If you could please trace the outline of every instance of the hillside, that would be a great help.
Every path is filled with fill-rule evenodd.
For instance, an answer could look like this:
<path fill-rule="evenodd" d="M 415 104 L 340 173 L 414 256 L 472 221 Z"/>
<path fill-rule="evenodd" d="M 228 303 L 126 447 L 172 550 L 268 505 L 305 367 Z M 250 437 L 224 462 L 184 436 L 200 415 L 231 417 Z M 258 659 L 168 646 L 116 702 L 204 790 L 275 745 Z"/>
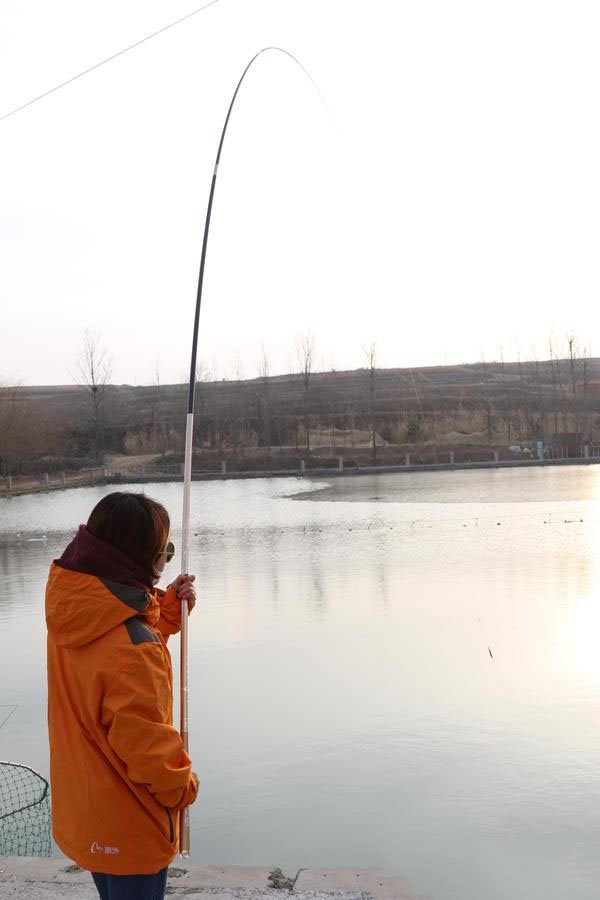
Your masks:
<path fill-rule="evenodd" d="M 310 452 L 319 447 L 353 448 L 394 446 L 403 448 L 434 444 L 445 447 L 482 443 L 502 447 L 513 442 L 600 441 L 600 358 L 584 358 L 503 363 L 496 362 L 420 368 L 369 369 L 292 374 L 240 381 L 199 382 L 196 394 L 196 446 L 207 451 L 244 453 L 261 448 L 287 447 Z M 4 388 L 0 390 L 0 463 L 4 469 L 56 457 L 61 465 L 100 459 L 104 453 L 181 453 L 187 401 L 187 385 L 109 385 L 94 392 L 80 385 Z"/>

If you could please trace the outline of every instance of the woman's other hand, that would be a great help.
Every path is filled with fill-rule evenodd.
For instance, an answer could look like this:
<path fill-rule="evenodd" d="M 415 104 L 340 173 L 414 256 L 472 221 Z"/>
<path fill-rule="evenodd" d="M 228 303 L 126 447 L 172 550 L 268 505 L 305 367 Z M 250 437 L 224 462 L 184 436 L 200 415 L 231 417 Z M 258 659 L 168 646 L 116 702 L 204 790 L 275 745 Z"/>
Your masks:
<path fill-rule="evenodd" d="M 188 603 L 188 610 L 191 612 L 195 605 L 196 599 L 195 589 L 193 583 L 195 580 L 195 575 L 187 575 L 181 574 L 170 583 L 176 592 L 177 596 L 180 601 L 186 600 Z"/>

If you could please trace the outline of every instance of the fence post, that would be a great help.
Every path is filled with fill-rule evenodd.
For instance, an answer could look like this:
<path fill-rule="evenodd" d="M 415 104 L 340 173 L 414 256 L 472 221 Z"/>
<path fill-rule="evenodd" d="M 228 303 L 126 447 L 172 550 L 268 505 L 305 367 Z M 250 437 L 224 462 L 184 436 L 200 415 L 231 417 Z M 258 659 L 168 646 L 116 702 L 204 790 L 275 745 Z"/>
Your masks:
<path fill-rule="evenodd" d="M 46 471 L 43 476 L 43 482 L 46 487 L 49 483 L 49 475 Z"/>
<path fill-rule="evenodd" d="M 7 475 L 7 484 L 8 490 L 12 490 L 12 485 L 13 487 L 12 481 L 12 477 L 9 473 L 9 475 Z"/>
<path fill-rule="evenodd" d="M 306 466 L 305 461 L 306 460 L 302 459 L 300 461 L 300 469 L 301 475 L 304 475 L 305 474 Z"/>
<path fill-rule="evenodd" d="M 450 451 L 450 464 L 453 465 L 454 465 L 455 459 L 454 455 L 454 451 Z"/>
<path fill-rule="evenodd" d="M 498 450 L 495 450 L 494 453 L 494 462 L 497 464 L 499 461 L 499 454 Z"/>
<path fill-rule="evenodd" d="M 411 457 L 409 452 L 408 451 L 405 455 L 405 464 L 406 466 L 410 466 L 411 462 Z"/>
<path fill-rule="evenodd" d="M 338 457 L 338 471 L 343 473 L 344 469 L 344 462 L 343 457 Z"/>
<path fill-rule="evenodd" d="M 589 446 L 590 445 L 586 444 L 584 446 L 584 458 L 587 459 L 588 459 L 590 455 L 589 450 Z"/>
<path fill-rule="evenodd" d="M 225 476 L 227 472 L 227 467 L 226 460 L 222 460 L 221 463 L 221 473 L 224 477 Z"/>
<path fill-rule="evenodd" d="M 64 487 L 66 484 L 66 475 L 64 471 L 60 473 L 60 479 Z"/>

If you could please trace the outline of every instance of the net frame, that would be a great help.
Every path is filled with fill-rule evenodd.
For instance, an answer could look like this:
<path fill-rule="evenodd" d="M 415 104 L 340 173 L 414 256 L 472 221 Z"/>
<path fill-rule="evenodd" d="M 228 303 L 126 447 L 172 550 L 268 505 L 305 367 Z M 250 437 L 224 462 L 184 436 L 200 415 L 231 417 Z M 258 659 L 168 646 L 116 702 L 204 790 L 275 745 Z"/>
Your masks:
<path fill-rule="evenodd" d="M 0 760 L 0 856 L 26 856 L 51 857 L 51 823 L 49 782 L 32 768 L 24 764 Z"/>

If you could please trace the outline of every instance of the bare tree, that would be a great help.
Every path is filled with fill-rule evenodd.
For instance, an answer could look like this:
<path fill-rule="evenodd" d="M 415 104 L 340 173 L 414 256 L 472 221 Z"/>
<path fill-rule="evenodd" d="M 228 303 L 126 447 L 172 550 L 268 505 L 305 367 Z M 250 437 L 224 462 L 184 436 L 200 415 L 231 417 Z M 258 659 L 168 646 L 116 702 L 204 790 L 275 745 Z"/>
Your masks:
<path fill-rule="evenodd" d="M 100 462 L 103 452 L 103 433 L 105 425 L 105 411 L 106 389 L 112 373 L 112 361 L 101 344 L 98 335 L 87 330 L 84 334 L 82 350 L 78 362 L 79 383 L 84 390 L 88 399 L 93 431 L 93 446 L 95 462 Z"/>
<path fill-rule="evenodd" d="M 263 342 L 261 342 L 259 361 L 258 368 L 260 383 L 259 416 L 263 421 L 262 438 L 263 444 L 270 452 L 271 446 L 270 405 L 270 358 L 269 353 Z"/>
<path fill-rule="evenodd" d="M 517 359 L 519 382 L 519 414 L 518 419 L 519 441 L 529 440 L 530 436 L 530 401 L 529 392 L 526 384 L 524 371 L 521 358 L 520 350 L 518 350 Z M 525 421 L 525 425 L 524 438 L 521 426 L 521 413 L 523 413 Z"/>
<path fill-rule="evenodd" d="M 484 390 L 483 405 L 485 413 L 485 428 L 488 438 L 488 442 L 492 442 L 494 429 L 493 412 L 493 407 L 490 399 L 489 384 L 489 376 L 488 365 L 483 354 L 482 353 L 481 361 L 484 381 L 483 382 Z"/>
<path fill-rule="evenodd" d="M 207 398 L 209 384 L 214 381 L 214 373 L 207 365 L 201 361 L 197 365 L 196 369 L 195 398 L 196 407 L 195 409 L 194 432 L 193 443 L 195 447 L 200 448 L 209 441 L 209 422 Z"/>
<path fill-rule="evenodd" d="M 572 335 L 568 338 L 569 360 L 570 382 L 572 398 L 572 404 L 574 423 L 574 431 L 577 440 L 579 429 L 578 400 L 577 391 L 577 347 L 574 335 Z"/>
<path fill-rule="evenodd" d="M 250 427 L 247 421 L 247 411 L 248 407 L 247 396 L 247 386 L 244 382 L 244 367 L 241 352 L 237 350 L 233 359 L 233 380 L 237 383 L 235 392 L 229 404 L 231 411 L 231 440 L 234 451 L 241 450 L 242 456 L 245 448 L 250 442 Z"/>
<path fill-rule="evenodd" d="M 29 437 L 26 433 L 27 418 L 25 406 L 19 396 L 17 387 L 0 383 L 0 473 L 5 476 L 15 474 L 18 470 L 20 461 L 30 453 Z"/>
<path fill-rule="evenodd" d="M 233 360 L 233 374 L 234 380 L 240 382 L 245 379 L 244 367 L 243 358 L 241 353 L 238 348 L 235 354 Z"/>
<path fill-rule="evenodd" d="M 506 428 L 507 440 L 509 445 L 511 442 L 511 422 L 510 397 L 508 387 L 506 382 L 505 363 L 502 345 L 500 345 L 500 354 L 501 376 L 504 392 L 504 415 Z"/>
<path fill-rule="evenodd" d="M 309 330 L 299 338 L 297 345 L 297 357 L 301 375 L 303 380 L 304 389 L 308 390 L 309 382 L 313 369 L 315 350 L 315 340 L 313 332 Z"/>
<path fill-rule="evenodd" d="M 369 388 L 369 416 L 372 447 L 372 462 L 373 466 L 377 466 L 377 437 L 375 424 L 375 397 L 377 352 L 376 341 L 372 340 L 369 346 L 363 347 L 363 352 L 366 358 Z"/>
<path fill-rule="evenodd" d="M 152 447 L 153 451 L 159 451 L 164 459 L 166 455 L 172 438 L 171 427 L 168 411 L 168 407 L 161 382 L 159 364 L 158 358 L 155 362 L 154 379 L 154 387 L 152 405 Z"/>
<path fill-rule="evenodd" d="M 539 361 L 534 352 L 535 375 L 537 392 L 539 416 L 537 434 L 537 438 L 545 441 L 546 437 L 546 417 L 545 406 L 543 396 Z"/>
<path fill-rule="evenodd" d="M 306 450 L 310 453 L 310 427 L 309 404 L 309 393 L 311 378 L 313 370 L 315 351 L 315 338 L 312 330 L 307 330 L 300 338 L 297 343 L 297 358 L 304 391 L 304 424 L 306 439 Z"/>
<path fill-rule="evenodd" d="M 553 399 L 554 435 L 556 436 L 558 432 L 558 392 L 557 369 L 557 361 L 554 354 L 552 339 L 551 337 L 549 340 L 549 347 L 551 371 L 551 375 Z"/>
<path fill-rule="evenodd" d="M 585 422 L 585 426 L 584 441 L 589 443 L 592 439 L 592 419 L 588 396 L 589 384 L 589 366 L 591 358 L 591 350 L 589 344 L 584 347 L 583 354 L 582 379 L 582 400 L 584 409 L 583 414 Z"/>
<path fill-rule="evenodd" d="M 574 421 L 574 427 L 577 443 L 586 438 L 589 429 L 589 422 L 586 414 L 589 372 L 589 347 L 579 345 L 576 336 L 572 335 L 568 338 L 570 381 L 570 388 Z"/>

